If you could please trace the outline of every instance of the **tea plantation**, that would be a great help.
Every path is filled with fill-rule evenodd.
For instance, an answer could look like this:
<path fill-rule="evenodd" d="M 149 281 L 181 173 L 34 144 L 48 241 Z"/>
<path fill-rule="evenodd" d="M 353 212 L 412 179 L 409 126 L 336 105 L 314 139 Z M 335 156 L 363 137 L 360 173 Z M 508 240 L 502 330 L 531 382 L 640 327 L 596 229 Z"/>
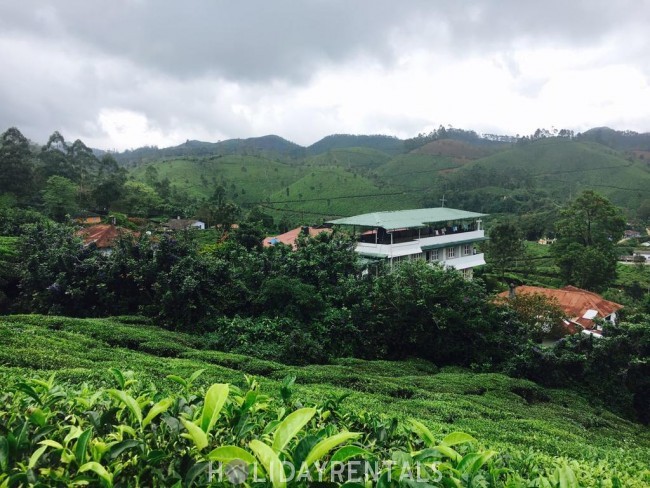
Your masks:
<path fill-rule="evenodd" d="M 207 484 L 209 462 L 229 462 L 236 457 L 251 465 L 258 461 L 269 486 L 307 486 L 306 476 L 316 475 L 315 462 L 390 459 L 399 463 L 379 472 L 376 486 L 397 486 L 401 463 L 427 462 L 430 470 L 418 484 L 406 476 L 400 486 L 577 486 L 650 486 L 650 429 L 617 417 L 593 401 L 571 392 L 541 388 L 534 383 L 497 374 L 477 374 L 462 369 L 441 369 L 422 361 L 399 362 L 344 360 L 328 365 L 298 367 L 205 349 L 199 337 L 163 330 L 136 316 L 107 319 L 78 319 L 33 315 L 0 318 L 0 486 L 89 484 L 111 486 L 201 486 Z M 289 460 L 296 465 L 306 464 L 301 482 L 284 478 L 274 467 Z M 349 482 L 347 486 L 375 486 L 370 478 L 366 484 Z"/>

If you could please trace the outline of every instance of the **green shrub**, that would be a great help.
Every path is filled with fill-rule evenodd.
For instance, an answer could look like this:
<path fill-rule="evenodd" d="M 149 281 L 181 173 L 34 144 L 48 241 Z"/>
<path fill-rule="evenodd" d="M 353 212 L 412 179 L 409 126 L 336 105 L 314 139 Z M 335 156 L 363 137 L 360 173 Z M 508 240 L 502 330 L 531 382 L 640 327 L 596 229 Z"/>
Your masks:
<path fill-rule="evenodd" d="M 13 375 L 0 393 L 0 482 L 3 486 L 92 484 L 110 487 L 136 484 L 140 486 L 204 486 L 208 483 L 226 484 L 233 460 L 242 468 L 240 482 L 253 479 L 252 468 L 267 478 L 263 486 L 276 488 L 304 486 L 307 480 L 326 480 L 331 487 L 362 481 L 364 486 L 412 486 L 413 481 L 451 486 L 509 487 L 514 486 L 557 486 L 572 488 L 589 484 L 597 478 L 605 486 L 617 486 L 619 479 L 607 480 L 607 468 L 595 473 L 584 470 L 580 464 L 564 458 L 541 458 L 533 454 L 511 456 L 484 449 L 473 436 L 457 431 L 445 435 L 414 419 L 402 422 L 379 415 L 353 413 L 337 402 L 304 406 L 291 403 L 291 381 L 285 382 L 280 395 L 263 395 L 257 382 L 251 379 L 243 390 L 225 383 L 213 384 L 203 391 L 193 385 L 203 371 L 197 371 L 189 377 L 169 376 L 169 382 L 177 386 L 179 393 L 164 394 L 153 387 L 142 387 L 136 376 L 112 368 L 112 385 L 93 389 L 83 386 L 76 388 L 58 384 L 53 376 L 46 379 L 27 379 Z M 628 478 L 625 486 L 642 486 Z M 371 467 L 369 471 L 346 468 Z"/>

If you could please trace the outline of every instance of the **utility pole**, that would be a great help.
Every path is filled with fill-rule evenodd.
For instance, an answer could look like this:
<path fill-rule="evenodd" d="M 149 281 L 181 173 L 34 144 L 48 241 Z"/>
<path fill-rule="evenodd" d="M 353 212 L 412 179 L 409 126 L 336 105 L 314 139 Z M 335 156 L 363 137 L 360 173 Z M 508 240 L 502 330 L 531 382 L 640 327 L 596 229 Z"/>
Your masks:
<path fill-rule="evenodd" d="M 441 207 L 443 207 L 444 209 L 445 203 L 445 197 L 443 193 L 443 196 L 441 200 Z"/>

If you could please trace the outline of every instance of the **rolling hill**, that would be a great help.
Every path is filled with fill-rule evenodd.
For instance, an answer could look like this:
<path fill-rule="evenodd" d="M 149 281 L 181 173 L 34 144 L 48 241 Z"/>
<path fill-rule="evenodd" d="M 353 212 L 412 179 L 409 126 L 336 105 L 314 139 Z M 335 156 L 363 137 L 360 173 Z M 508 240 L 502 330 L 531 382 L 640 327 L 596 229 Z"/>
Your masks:
<path fill-rule="evenodd" d="M 154 166 L 160 180 L 167 178 L 180 190 L 185 191 L 194 197 L 209 198 L 217 185 L 222 185 L 226 188 L 228 197 L 240 205 L 266 200 L 271 193 L 287 186 L 303 176 L 307 169 L 285 163 L 256 156 L 234 155 L 200 158 L 182 158 L 158 161 L 139 166 L 130 172 L 136 179 L 145 181 L 147 166 Z"/>
<path fill-rule="evenodd" d="M 366 177 L 339 167 L 334 166 L 319 168 L 314 167 L 312 171 L 283 190 L 272 194 L 270 208 L 274 209 L 276 216 L 279 212 L 289 217 L 293 216 L 313 222 L 326 219 L 374 211 L 404 209 L 417 207 L 421 205 L 418 192 L 406 192 L 393 186 L 384 185 L 377 177 Z"/>
<path fill-rule="evenodd" d="M 380 151 L 393 156 L 405 152 L 403 141 L 395 137 L 383 135 L 362 135 L 334 134 L 326 137 L 308 147 L 307 151 L 309 155 L 314 155 L 323 153 L 330 150 L 358 147 L 363 147 Z"/>
<path fill-rule="evenodd" d="M 516 172 L 523 173 L 533 180 L 532 186 L 546 191 L 558 200 L 563 201 L 585 189 L 594 189 L 611 199 L 615 204 L 630 210 L 636 210 L 643 198 L 650 198 L 650 168 L 645 164 L 633 158 L 626 158 L 620 153 L 596 143 L 554 138 L 540 140 L 518 146 L 485 158 L 479 159 L 467 165 L 464 170 L 469 171 L 474 167 L 481 166 L 505 176 Z"/>
<path fill-rule="evenodd" d="M 438 139 L 422 145 L 408 153 L 401 153 L 400 140 L 384 136 L 361 136 L 335 135 L 324 139 L 304 150 L 302 156 L 295 145 L 275 136 L 254 139 L 226 141 L 217 144 L 221 151 L 235 153 L 215 156 L 189 156 L 155 159 L 146 164 L 156 168 L 160 179 L 167 177 L 179 189 L 199 197 L 209 197 L 218 183 L 226 187 L 229 199 L 244 207 L 262 201 L 276 217 L 283 215 L 292 223 L 306 223 L 305 218 L 345 216 L 368 211 L 439 205 L 443 195 L 447 205 L 491 213 L 520 214 L 543 208 L 556 208 L 584 189 L 593 189 L 605 195 L 632 216 L 644 200 L 650 199 L 650 160 L 645 160 L 643 152 L 623 152 L 580 136 L 572 139 L 553 137 L 509 143 L 485 144 L 471 140 Z M 130 172 L 136 179 L 145 180 L 146 166 L 140 165 Z M 198 150 L 203 143 L 188 143 L 188 147 Z"/>
<path fill-rule="evenodd" d="M 271 157 L 276 159 L 289 160 L 305 157 L 306 149 L 301 146 L 275 135 L 269 135 L 260 137 L 244 139 L 231 139 L 214 143 L 193 140 L 189 140 L 180 145 L 161 149 L 154 147 L 144 147 L 113 154 L 116 160 L 122 164 L 129 166 L 135 166 L 144 163 L 163 159 L 196 156 L 218 156 L 238 154 L 243 155 L 255 155 L 259 157 Z"/>
<path fill-rule="evenodd" d="M 309 157 L 304 161 L 307 165 L 330 166 L 337 166 L 346 169 L 374 169 L 386 163 L 391 160 L 391 156 L 384 152 L 375 149 L 363 147 L 352 147 L 348 148 L 332 149 L 318 155 Z"/>

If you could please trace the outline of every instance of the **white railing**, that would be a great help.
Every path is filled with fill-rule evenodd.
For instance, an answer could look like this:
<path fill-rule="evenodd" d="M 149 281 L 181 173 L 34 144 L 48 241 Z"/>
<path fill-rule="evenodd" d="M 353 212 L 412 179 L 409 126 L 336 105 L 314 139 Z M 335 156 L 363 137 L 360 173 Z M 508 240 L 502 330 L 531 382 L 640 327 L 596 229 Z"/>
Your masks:
<path fill-rule="evenodd" d="M 427 237 L 410 241 L 391 244 L 379 244 L 363 242 L 357 242 L 356 251 L 361 254 L 369 254 L 382 255 L 388 257 L 397 257 L 419 253 L 423 246 L 440 245 L 450 244 L 450 246 L 457 242 L 475 240 L 480 240 L 484 238 L 484 230 L 474 231 Z"/>
<path fill-rule="evenodd" d="M 452 258 L 438 261 L 445 266 L 454 268 L 458 270 L 461 270 L 478 266 L 485 265 L 484 253 L 469 255 L 456 258 Z"/>

